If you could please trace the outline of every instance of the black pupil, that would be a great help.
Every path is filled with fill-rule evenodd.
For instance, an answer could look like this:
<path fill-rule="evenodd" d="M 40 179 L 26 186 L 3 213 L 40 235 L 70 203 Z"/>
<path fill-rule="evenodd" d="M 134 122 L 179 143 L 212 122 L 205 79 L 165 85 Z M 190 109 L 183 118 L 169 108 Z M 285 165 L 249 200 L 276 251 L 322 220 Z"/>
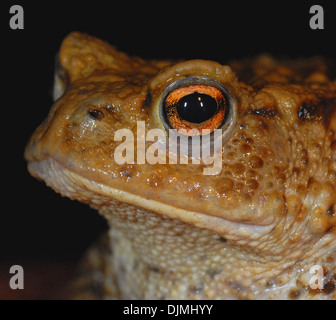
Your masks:
<path fill-rule="evenodd" d="M 187 95 L 182 98 L 178 101 L 176 105 L 177 111 L 180 117 L 184 120 L 193 123 L 201 123 L 213 117 L 217 110 L 217 103 L 215 99 L 208 95 L 195 92 L 195 93 Z"/>

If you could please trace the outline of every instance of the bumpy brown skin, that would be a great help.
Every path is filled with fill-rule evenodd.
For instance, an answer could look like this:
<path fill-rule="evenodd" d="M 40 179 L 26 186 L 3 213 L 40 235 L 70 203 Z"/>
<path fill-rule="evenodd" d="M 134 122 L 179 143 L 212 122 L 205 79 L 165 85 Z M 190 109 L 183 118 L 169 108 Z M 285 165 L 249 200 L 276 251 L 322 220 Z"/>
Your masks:
<path fill-rule="evenodd" d="M 32 175 L 44 181 L 62 195 L 87 203 L 104 215 L 111 225 L 110 237 L 100 249 L 91 251 L 86 266 L 92 273 L 86 273 L 76 284 L 78 298 L 193 299 L 336 299 L 336 82 L 330 67 L 321 58 L 291 62 L 276 61 L 268 55 L 224 66 L 212 61 L 195 60 L 176 63 L 168 61 L 149 61 L 129 57 L 104 42 L 84 34 L 72 33 L 63 42 L 59 56 L 61 68 L 57 77 L 55 95 L 61 97 L 56 101 L 44 123 L 36 130 L 27 147 L 25 155 Z M 203 77 L 219 83 L 231 94 L 234 109 L 230 129 L 223 130 L 222 170 L 217 175 L 203 175 L 205 165 L 135 164 L 118 165 L 113 158 L 115 148 L 122 142 L 113 140 L 117 129 L 130 129 L 137 138 L 137 121 L 146 121 L 146 130 L 163 127 L 159 112 L 159 104 L 166 88 L 177 80 L 189 77 Z M 324 288 L 314 290 L 309 286 L 310 268 L 315 265 L 322 265 L 324 273 Z"/>

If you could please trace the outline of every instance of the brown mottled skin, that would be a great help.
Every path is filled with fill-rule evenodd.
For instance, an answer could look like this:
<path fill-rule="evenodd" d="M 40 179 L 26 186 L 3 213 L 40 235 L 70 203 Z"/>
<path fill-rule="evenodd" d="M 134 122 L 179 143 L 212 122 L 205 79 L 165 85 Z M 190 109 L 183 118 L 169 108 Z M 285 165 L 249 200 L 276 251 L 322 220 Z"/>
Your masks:
<path fill-rule="evenodd" d="M 318 58 L 295 61 L 278 61 L 268 56 L 222 65 L 214 61 L 194 60 L 176 63 L 171 61 L 148 61 L 127 56 L 105 42 L 84 34 L 72 33 L 64 41 L 59 52 L 59 64 L 54 93 L 56 100 L 47 118 L 36 131 L 28 144 L 25 155 L 30 172 L 62 195 L 88 204 L 99 211 L 108 221 L 111 227 L 108 238 L 89 253 L 82 276 L 74 284 L 75 298 L 175 299 L 336 299 L 336 82 L 331 65 Z M 219 174 L 203 175 L 204 165 L 162 164 L 132 164 L 118 165 L 113 158 L 114 149 L 122 142 L 114 141 L 115 130 L 127 128 L 136 134 L 137 121 L 145 121 L 147 130 L 154 128 L 164 128 L 159 114 L 160 102 L 167 87 L 179 79 L 203 78 L 203 84 L 220 83 L 231 96 L 230 130 L 223 129 L 222 168 Z M 310 268 L 315 265 L 323 266 L 324 273 L 324 288 L 312 290 L 309 285 Z"/>

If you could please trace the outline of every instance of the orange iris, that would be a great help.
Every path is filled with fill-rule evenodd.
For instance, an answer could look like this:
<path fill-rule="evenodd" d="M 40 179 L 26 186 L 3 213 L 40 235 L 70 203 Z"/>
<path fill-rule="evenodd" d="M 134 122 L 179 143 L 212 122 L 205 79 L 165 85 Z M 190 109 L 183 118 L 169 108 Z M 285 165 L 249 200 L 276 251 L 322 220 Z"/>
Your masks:
<path fill-rule="evenodd" d="M 178 130 L 187 130 L 182 133 L 191 136 L 209 134 L 221 126 L 224 121 L 226 113 L 226 100 L 224 95 L 217 87 L 198 84 L 178 88 L 169 93 L 164 102 L 164 112 L 166 120 L 171 128 Z M 206 133 L 202 133 L 202 130 L 207 130 Z"/>

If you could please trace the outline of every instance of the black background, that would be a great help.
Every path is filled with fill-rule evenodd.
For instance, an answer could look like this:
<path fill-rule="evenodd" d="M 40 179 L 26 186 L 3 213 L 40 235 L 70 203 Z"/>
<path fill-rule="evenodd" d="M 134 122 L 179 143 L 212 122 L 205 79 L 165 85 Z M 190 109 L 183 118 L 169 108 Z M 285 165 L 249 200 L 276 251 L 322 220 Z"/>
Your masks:
<path fill-rule="evenodd" d="M 1 122 L 1 171 L 0 260 L 10 264 L 19 264 L 29 260 L 40 260 L 76 262 L 87 247 L 106 227 L 105 220 L 85 205 L 63 198 L 28 174 L 23 156 L 24 147 L 29 137 L 47 114 L 52 102 L 51 98 L 54 58 L 63 38 L 71 31 L 77 30 L 102 38 L 131 55 L 136 55 L 146 58 L 159 58 L 188 59 L 199 58 L 216 60 L 224 64 L 228 59 L 248 57 L 263 52 L 292 57 L 307 57 L 313 55 L 322 55 L 332 58 L 336 58 L 335 37 L 336 27 L 335 12 L 331 6 L 331 1 L 301 2 L 271 1 L 267 2 L 209 1 L 175 2 L 159 1 L 69 1 L 65 2 L 57 1 L 1 1 L 1 98 L 0 102 Z M 325 30 L 311 30 L 309 26 L 309 7 L 314 4 L 322 5 L 325 12 Z M 20 4 L 24 10 L 24 30 L 11 30 L 9 26 L 9 7 L 14 4 Z"/>

